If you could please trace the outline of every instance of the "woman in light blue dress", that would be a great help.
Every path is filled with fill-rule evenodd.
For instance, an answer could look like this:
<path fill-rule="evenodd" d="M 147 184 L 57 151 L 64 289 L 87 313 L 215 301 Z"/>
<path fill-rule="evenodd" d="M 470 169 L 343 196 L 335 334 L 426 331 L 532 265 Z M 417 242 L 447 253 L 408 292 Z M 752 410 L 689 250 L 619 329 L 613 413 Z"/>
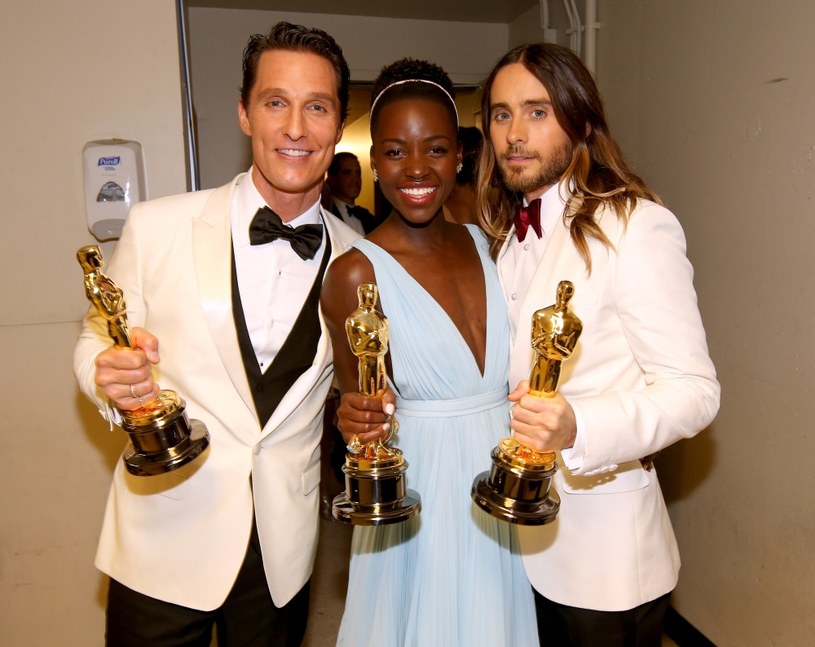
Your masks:
<path fill-rule="evenodd" d="M 380 307 L 390 324 L 389 384 L 395 395 L 399 429 L 391 442 L 405 453 L 408 487 L 421 494 L 421 514 L 399 524 L 354 528 L 346 605 L 337 644 L 348 647 L 480 647 L 533 647 L 538 645 L 533 596 L 518 553 L 514 527 L 488 515 L 471 502 L 470 487 L 477 474 L 489 468 L 491 449 L 508 431 L 507 379 L 509 342 L 506 308 L 484 234 L 474 225 L 461 226 L 445 220 L 441 208 L 450 192 L 461 157 L 452 84 L 441 68 L 425 62 L 405 59 L 385 68 L 375 84 L 371 114 L 372 164 L 383 192 L 394 208 L 383 224 L 328 268 L 321 301 L 332 338 L 337 376 L 346 399 L 339 412 L 347 442 L 356 430 L 362 443 L 378 437 L 382 430 L 344 420 L 351 398 L 359 407 L 363 396 L 350 394 L 357 390 L 357 360 L 346 341 L 345 319 L 357 306 L 357 285 L 368 281 L 378 284 Z M 381 411 L 381 403 L 368 399 L 364 406 Z"/>

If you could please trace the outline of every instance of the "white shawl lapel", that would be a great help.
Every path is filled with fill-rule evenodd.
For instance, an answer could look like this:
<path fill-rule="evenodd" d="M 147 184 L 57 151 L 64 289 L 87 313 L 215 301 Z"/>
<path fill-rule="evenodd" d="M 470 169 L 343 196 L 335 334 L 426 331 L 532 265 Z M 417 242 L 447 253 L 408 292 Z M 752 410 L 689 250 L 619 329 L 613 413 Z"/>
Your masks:
<path fill-rule="evenodd" d="M 225 368 L 236 390 L 250 412 L 256 417 L 254 404 L 247 378 L 238 342 L 232 309 L 231 282 L 231 244 L 230 205 L 232 194 L 238 181 L 243 176 L 238 176 L 232 182 L 213 191 L 200 216 L 192 221 L 193 253 L 201 307 L 215 345 Z"/>

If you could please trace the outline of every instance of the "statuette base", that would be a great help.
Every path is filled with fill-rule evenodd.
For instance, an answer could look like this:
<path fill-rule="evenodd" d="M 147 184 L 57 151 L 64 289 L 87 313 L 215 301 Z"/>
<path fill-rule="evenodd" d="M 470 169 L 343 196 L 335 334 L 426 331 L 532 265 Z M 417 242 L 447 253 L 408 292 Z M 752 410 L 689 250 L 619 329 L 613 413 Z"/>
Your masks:
<path fill-rule="evenodd" d="M 130 440 L 122 458 L 129 473 L 138 476 L 149 476 L 161 474 L 180 468 L 200 455 L 209 444 L 209 435 L 204 424 L 198 420 L 190 420 L 186 414 L 184 401 L 172 391 L 162 390 L 156 400 L 145 407 L 132 411 L 122 413 L 122 427 L 127 433 Z"/>
<path fill-rule="evenodd" d="M 352 455 L 348 455 L 342 469 L 345 474 L 345 491 L 334 498 L 332 506 L 332 517 L 341 522 L 364 526 L 376 526 L 402 522 L 416 515 L 421 509 L 421 499 L 415 491 L 406 489 L 405 476 L 407 464 L 404 460 L 384 460 L 380 466 L 378 461 L 361 461 Z"/>
<path fill-rule="evenodd" d="M 554 461 L 530 462 L 502 450 L 505 443 L 501 442 L 492 452 L 492 466 L 490 471 L 479 474 L 474 481 L 471 491 L 471 496 L 477 505 L 491 515 L 504 521 L 521 525 L 535 526 L 547 524 L 555 520 L 559 510 L 560 500 L 555 490 L 550 487 L 551 478 L 557 470 L 557 465 Z"/>

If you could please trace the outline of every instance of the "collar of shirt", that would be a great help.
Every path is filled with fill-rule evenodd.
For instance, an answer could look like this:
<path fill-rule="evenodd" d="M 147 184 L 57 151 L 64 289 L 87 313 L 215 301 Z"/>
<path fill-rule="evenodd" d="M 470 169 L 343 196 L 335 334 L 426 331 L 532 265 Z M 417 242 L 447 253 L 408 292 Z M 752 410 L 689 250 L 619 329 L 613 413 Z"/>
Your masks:
<path fill-rule="evenodd" d="M 518 241 L 513 229 L 506 251 L 498 260 L 498 272 L 507 301 L 511 335 L 514 340 L 518 322 L 528 289 L 543 258 L 551 235 L 558 223 L 558 219 L 563 217 L 568 185 L 563 183 L 550 187 L 541 197 L 541 211 L 540 211 L 542 234 L 540 240 L 531 230 L 522 242 Z M 524 207 L 529 205 L 524 199 Z"/>
<path fill-rule="evenodd" d="M 333 201 L 338 210 L 339 209 L 342 214 L 347 214 L 349 209 L 351 205 L 335 197 L 334 196 Z"/>
<path fill-rule="evenodd" d="M 353 206 L 335 197 L 332 199 L 341 220 L 347 224 L 356 231 L 364 236 L 364 232 L 361 221 L 355 216 L 350 213 L 350 210 Z"/>
<path fill-rule="evenodd" d="M 539 240 L 531 229 L 523 242 L 519 242 L 513 231 L 512 240 L 515 246 L 529 248 L 526 242 L 536 243 L 544 245 L 557 223 L 558 219 L 562 217 L 568 195 L 567 184 L 562 183 L 551 186 L 540 196 L 541 202 L 540 219 L 542 231 L 542 236 Z M 522 206 L 527 207 L 529 203 L 525 197 Z"/>
<path fill-rule="evenodd" d="M 233 241 L 236 247 L 250 247 L 249 232 L 249 227 L 258 209 L 267 205 L 252 181 L 252 170 L 250 169 L 238 182 L 233 197 L 231 212 L 231 225 Z M 314 204 L 304 212 L 285 224 L 295 227 L 306 224 L 322 224 L 319 197 Z M 322 244 L 325 245 L 325 236 Z M 322 256 L 318 253 L 318 257 Z"/>
<path fill-rule="evenodd" d="M 292 250 L 288 241 L 282 240 L 264 245 L 251 246 L 249 239 L 249 226 L 257 210 L 266 204 L 252 181 L 251 170 L 240 179 L 233 195 L 230 215 L 238 285 L 247 329 L 261 370 L 265 371 L 289 335 L 317 275 L 329 235 L 325 231 L 320 249 L 314 259 L 304 261 Z M 309 209 L 287 224 L 293 226 L 322 223 L 319 199 Z"/>
<path fill-rule="evenodd" d="M 559 219 L 562 218 L 568 196 L 568 185 L 564 182 L 549 188 L 541 197 L 541 225 L 545 235 L 551 234 Z"/>

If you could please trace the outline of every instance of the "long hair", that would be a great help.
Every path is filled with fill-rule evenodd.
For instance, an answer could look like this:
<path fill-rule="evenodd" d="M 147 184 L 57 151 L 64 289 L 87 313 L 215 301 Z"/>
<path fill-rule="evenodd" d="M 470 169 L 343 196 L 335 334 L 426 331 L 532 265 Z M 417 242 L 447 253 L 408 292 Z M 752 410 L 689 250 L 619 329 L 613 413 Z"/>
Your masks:
<path fill-rule="evenodd" d="M 296 51 L 315 54 L 324 58 L 331 64 L 336 76 L 339 103 L 340 124 L 345 121 L 348 113 L 350 77 L 350 69 L 343 55 L 342 49 L 330 35 L 324 31 L 316 28 L 310 28 L 287 22 L 280 22 L 272 26 L 268 34 L 255 34 L 250 37 L 243 53 L 242 66 L 242 84 L 240 90 L 241 100 L 244 106 L 248 107 L 249 96 L 256 81 L 258 61 L 265 51 L 278 50 Z"/>
<path fill-rule="evenodd" d="M 515 211 L 524 196 L 507 188 L 495 159 L 495 151 L 490 138 L 492 89 L 497 73 L 509 64 L 519 63 L 546 88 L 558 123 L 568 136 L 572 146 L 571 161 L 561 180 L 567 180 L 569 194 L 563 216 L 569 227 L 571 237 L 590 273 L 592 264 L 587 240 L 592 237 L 607 246 L 612 245 L 597 223 L 595 215 L 604 206 L 612 207 L 618 217 L 625 222 L 637 199 L 649 199 L 660 204 L 659 199 L 627 165 L 617 144 L 610 134 L 598 90 L 591 75 L 576 55 L 567 48 L 547 43 L 522 45 L 510 51 L 498 62 L 485 83 L 482 94 L 481 117 L 485 139 L 483 152 L 480 158 L 477 195 L 479 218 L 484 229 L 492 238 L 492 250 L 496 253 L 511 227 Z"/>

